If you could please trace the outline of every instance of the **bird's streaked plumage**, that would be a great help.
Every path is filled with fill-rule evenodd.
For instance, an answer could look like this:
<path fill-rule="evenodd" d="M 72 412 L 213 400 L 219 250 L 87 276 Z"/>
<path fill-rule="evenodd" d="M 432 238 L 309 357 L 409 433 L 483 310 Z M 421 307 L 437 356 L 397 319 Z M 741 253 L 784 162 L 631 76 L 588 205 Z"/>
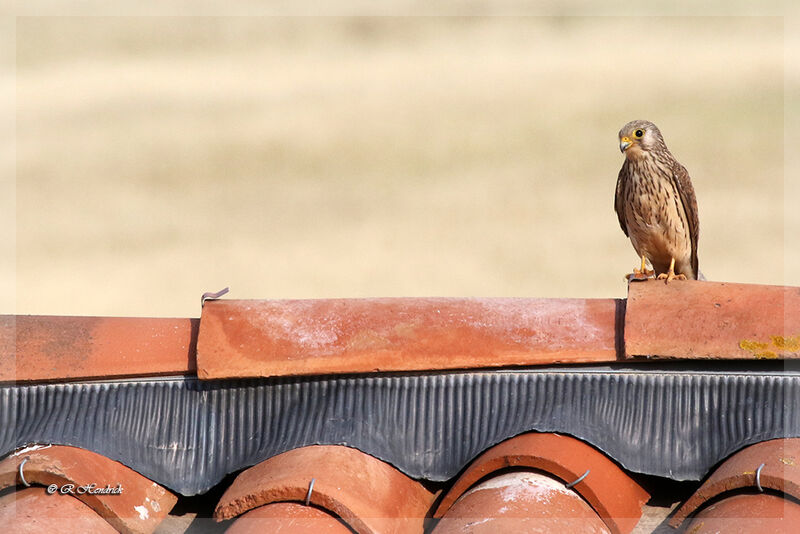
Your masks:
<path fill-rule="evenodd" d="M 670 153 L 658 128 L 650 121 L 636 120 L 628 123 L 619 131 L 620 149 L 625 155 L 625 160 L 619 173 L 616 187 L 615 208 L 622 230 L 630 238 L 634 248 L 644 264 L 645 259 L 651 264 L 656 275 L 670 279 L 682 275 L 690 279 L 697 279 L 700 275 L 697 252 L 699 231 L 698 212 L 695 194 L 688 172 Z M 672 262 L 675 271 L 670 275 Z M 633 274 L 642 274 L 638 269 Z"/>

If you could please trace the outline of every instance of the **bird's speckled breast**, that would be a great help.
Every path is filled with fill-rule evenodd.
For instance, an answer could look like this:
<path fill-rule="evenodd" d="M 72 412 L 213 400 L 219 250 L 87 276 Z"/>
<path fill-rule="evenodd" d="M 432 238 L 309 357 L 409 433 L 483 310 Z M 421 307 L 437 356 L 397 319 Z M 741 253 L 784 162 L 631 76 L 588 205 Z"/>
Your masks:
<path fill-rule="evenodd" d="M 684 220 L 685 216 L 678 192 L 670 178 L 670 170 L 666 164 L 658 161 L 649 154 L 632 160 L 626 160 L 625 165 L 629 166 L 629 180 L 626 188 L 624 205 L 627 228 L 633 245 L 639 255 L 645 255 L 650 261 L 657 273 L 667 272 L 672 257 L 676 260 L 676 272 L 691 273 L 691 240 Z"/>

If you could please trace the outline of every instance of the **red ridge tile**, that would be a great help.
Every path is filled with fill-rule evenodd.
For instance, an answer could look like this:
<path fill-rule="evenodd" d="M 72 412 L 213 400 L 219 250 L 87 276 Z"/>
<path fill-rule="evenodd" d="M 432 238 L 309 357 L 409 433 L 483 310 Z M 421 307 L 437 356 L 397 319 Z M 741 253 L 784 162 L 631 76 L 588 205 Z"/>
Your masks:
<path fill-rule="evenodd" d="M 360 534 L 422 533 L 424 518 L 433 500 L 433 495 L 420 484 L 386 463 L 355 449 L 342 446 L 309 446 L 282 453 L 246 470 L 239 475 L 221 498 L 214 515 L 217 520 L 229 519 L 256 507 L 275 502 L 290 501 L 305 501 L 311 480 L 315 479 L 309 502 L 341 518 L 354 530 Z"/>
<path fill-rule="evenodd" d="M 108 317 L 7 316 L 0 316 L 0 382 L 17 381 L 33 381 L 185 374 L 194 373 L 197 332 L 199 325 L 199 319 L 122 318 Z"/>
<path fill-rule="evenodd" d="M 723 462 L 706 480 L 701 486 L 675 513 L 669 522 L 672 527 L 678 528 L 684 520 L 707 502 L 725 492 L 745 488 L 757 488 L 756 474 L 760 465 L 764 464 L 759 477 L 761 487 L 786 493 L 800 501 L 800 438 L 772 440 L 758 443 L 745 448 L 736 453 Z"/>
<path fill-rule="evenodd" d="M 60 488 L 68 484 L 74 485 L 74 496 L 87 505 L 119 531 L 125 533 L 150 534 L 169 512 L 177 501 L 176 497 L 160 486 L 120 463 L 88 450 L 65 446 L 52 446 L 43 448 L 22 450 L 0 461 L 0 489 L 23 484 L 19 474 L 19 466 L 24 460 L 23 473 L 28 484 L 55 485 Z M 97 488 L 121 486 L 121 494 L 92 494 L 88 492 L 81 493 L 80 488 L 95 484 Z"/>
<path fill-rule="evenodd" d="M 625 353 L 627 357 L 648 356 L 677 358 L 759 359 L 800 358 L 800 287 L 790 287 L 691 281 L 675 281 L 668 284 L 658 281 L 630 282 L 625 318 Z"/>
<path fill-rule="evenodd" d="M 617 360 L 616 311 L 619 303 L 613 299 L 534 299 L 397 298 L 393 299 L 357 299 L 253 301 L 219 300 L 206 303 L 202 313 L 198 343 L 198 376 L 207 379 L 215 378 L 493 367 L 571 362 L 607 362 Z"/>
<path fill-rule="evenodd" d="M 478 481 L 494 472 L 511 467 L 524 467 L 538 469 L 554 475 L 566 483 L 572 483 L 589 470 L 589 474 L 573 487 L 597 512 L 613 533 L 628 533 L 635 527 L 642 514 L 642 506 L 649 498 L 648 493 L 606 456 L 589 445 L 570 436 L 548 433 L 527 433 L 512 438 L 489 449 L 474 460 L 454 484 L 439 505 L 433 517 L 442 517 L 453 504 Z"/>

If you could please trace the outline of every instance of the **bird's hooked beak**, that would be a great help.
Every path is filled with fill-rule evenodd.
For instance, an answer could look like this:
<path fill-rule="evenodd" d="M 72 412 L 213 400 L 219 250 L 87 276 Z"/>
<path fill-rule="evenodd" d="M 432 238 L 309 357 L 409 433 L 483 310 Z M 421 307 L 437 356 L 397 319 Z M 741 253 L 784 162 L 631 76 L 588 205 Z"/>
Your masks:
<path fill-rule="evenodd" d="M 628 136 L 626 136 L 621 138 L 620 143 L 620 151 L 623 153 L 630 147 L 632 143 Z"/>

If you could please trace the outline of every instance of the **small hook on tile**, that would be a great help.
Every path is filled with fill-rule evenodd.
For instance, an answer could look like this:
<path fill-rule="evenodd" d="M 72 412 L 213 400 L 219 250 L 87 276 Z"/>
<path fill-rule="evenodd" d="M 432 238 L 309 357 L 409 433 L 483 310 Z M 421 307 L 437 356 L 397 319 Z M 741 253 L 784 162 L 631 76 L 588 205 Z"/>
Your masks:
<path fill-rule="evenodd" d="M 308 490 L 305 499 L 305 505 L 307 506 L 309 505 L 315 481 L 315 478 L 312 478 L 309 484 Z"/>
<path fill-rule="evenodd" d="M 763 493 L 764 491 L 761 485 L 760 478 L 761 472 L 765 465 L 763 462 L 757 469 L 755 475 L 755 480 L 756 486 L 759 491 L 759 492 Z"/>
<path fill-rule="evenodd" d="M 30 483 L 28 483 L 24 476 L 23 469 L 25 463 L 30 459 L 27 457 L 22 460 L 22 461 L 19 466 L 19 475 L 22 482 L 26 487 L 30 487 Z"/>
<path fill-rule="evenodd" d="M 217 292 L 207 292 L 202 294 L 201 299 L 201 307 L 203 307 L 206 300 L 212 300 L 217 299 L 224 295 L 228 293 L 230 289 L 229 287 L 225 287 L 225 288 Z"/>
<path fill-rule="evenodd" d="M 565 486 L 567 488 L 571 488 L 586 478 L 590 472 L 588 468 L 585 473 L 584 473 L 578 478 L 574 481 L 570 483 Z"/>

